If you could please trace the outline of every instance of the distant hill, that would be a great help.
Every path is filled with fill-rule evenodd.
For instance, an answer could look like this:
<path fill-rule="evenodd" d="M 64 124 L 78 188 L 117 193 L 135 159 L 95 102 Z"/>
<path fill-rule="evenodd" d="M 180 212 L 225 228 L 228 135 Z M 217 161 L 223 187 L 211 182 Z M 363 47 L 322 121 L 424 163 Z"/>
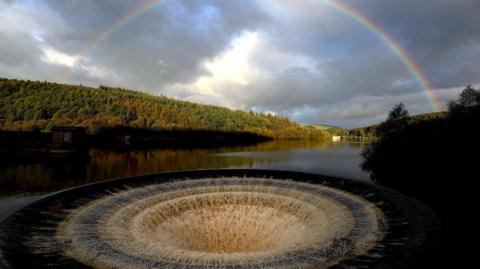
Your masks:
<path fill-rule="evenodd" d="M 411 116 L 408 117 L 407 122 L 410 123 L 416 123 L 424 121 L 427 121 L 435 119 L 440 119 L 444 118 L 448 114 L 445 112 L 433 112 L 429 113 L 425 113 Z M 364 127 L 357 128 L 353 129 L 350 131 L 350 135 L 355 136 L 372 136 L 372 137 L 377 135 L 377 130 L 380 125 L 380 123 Z"/>
<path fill-rule="evenodd" d="M 342 128 L 334 126 L 327 125 L 321 124 L 301 124 L 303 127 L 319 131 L 323 131 L 328 133 L 331 135 L 344 135 L 348 134 L 349 130 Z"/>
<path fill-rule="evenodd" d="M 328 137 L 328 133 L 317 129 L 305 128 L 283 116 L 258 113 L 249 111 L 233 110 L 219 106 L 205 105 L 182 101 L 163 96 L 156 96 L 132 90 L 102 86 L 97 88 L 37 81 L 30 81 L 0 78 L 0 130 L 48 131 L 55 125 L 66 125 L 84 127 L 91 133 L 95 133 L 104 128 L 117 127 L 129 127 L 158 130 L 199 130 L 236 131 L 251 132 L 275 138 L 288 139 L 319 139 Z"/>

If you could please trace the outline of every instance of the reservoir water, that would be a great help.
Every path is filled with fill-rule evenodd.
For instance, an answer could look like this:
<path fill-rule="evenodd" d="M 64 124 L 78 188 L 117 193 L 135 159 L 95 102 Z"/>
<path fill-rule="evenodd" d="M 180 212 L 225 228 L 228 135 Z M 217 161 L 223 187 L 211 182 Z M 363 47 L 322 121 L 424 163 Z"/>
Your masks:
<path fill-rule="evenodd" d="M 369 181 L 369 176 L 360 169 L 361 158 L 360 153 L 364 147 L 364 143 L 304 141 L 272 141 L 251 146 L 202 149 L 156 149 L 127 152 L 119 152 L 94 149 L 89 151 L 90 159 L 74 160 L 61 160 L 34 162 L 8 163 L 0 163 L 0 221 L 17 209 L 51 192 L 92 182 L 114 178 L 166 171 L 217 168 L 256 168 L 300 171 L 365 181 Z"/>

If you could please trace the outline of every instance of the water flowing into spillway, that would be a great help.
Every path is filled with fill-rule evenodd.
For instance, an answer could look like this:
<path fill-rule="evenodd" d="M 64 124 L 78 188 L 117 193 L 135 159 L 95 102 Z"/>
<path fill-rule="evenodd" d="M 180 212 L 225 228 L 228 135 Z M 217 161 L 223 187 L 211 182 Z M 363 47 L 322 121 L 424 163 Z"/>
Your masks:
<path fill-rule="evenodd" d="M 77 197 L 66 195 L 44 203 L 43 219 L 22 233 L 23 250 L 16 254 L 11 248 L 19 247 L 18 242 L 14 244 L 3 244 L 3 253 L 12 266 L 23 262 L 17 258 L 23 255 L 42 260 L 46 266 L 59 266 L 74 264 L 96 268 L 324 268 L 353 264 L 379 264 L 390 259 L 389 252 L 418 240 L 408 237 L 410 221 L 419 221 L 406 216 L 395 216 L 403 209 L 397 205 L 385 207 L 385 202 L 378 199 L 375 188 L 358 183 L 361 188 L 355 193 L 348 190 L 343 181 L 324 178 L 323 182 L 311 183 L 274 178 L 264 178 L 248 176 L 239 177 L 229 172 L 213 175 L 199 175 L 198 179 L 188 179 L 172 175 L 171 180 L 159 180 L 153 177 L 140 183 L 133 180 L 110 184 L 102 190 Z M 23 216 L 21 211 L 7 222 L 7 226 L 21 222 Z M 416 224 L 415 231 L 429 232 Z M 12 239 L 11 233 L 4 232 L 4 238 Z M 390 235 L 398 230 L 399 236 Z"/>

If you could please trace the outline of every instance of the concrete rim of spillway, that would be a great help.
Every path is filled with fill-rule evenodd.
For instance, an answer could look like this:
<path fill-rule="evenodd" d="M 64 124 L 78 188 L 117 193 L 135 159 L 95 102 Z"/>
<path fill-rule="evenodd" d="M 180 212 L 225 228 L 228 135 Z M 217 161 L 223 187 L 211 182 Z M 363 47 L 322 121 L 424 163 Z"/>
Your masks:
<path fill-rule="evenodd" d="M 37 268 L 61 268 L 69 266 L 76 268 L 100 267 L 105 265 L 90 262 L 99 252 L 91 254 L 90 258 L 83 260 L 65 250 L 65 242 L 70 243 L 71 238 L 63 239 L 63 242 L 51 241 L 47 238 L 57 238 L 59 227 L 63 227 L 66 219 L 72 211 L 98 199 L 129 190 L 176 182 L 210 179 L 235 178 L 241 181 L 242 178 L 264 179 L 267 185 L 274 181 L 288 180 L 300 184 L 313 185 L 351 194 L 370 203 L 380 210 L 387 223 L 384 233 L 372 247 L 356 256 L 352 255 L 335 263 L 319 262 L 319 255 L 332 255 L 338 245 L 349 243 L 351 241 L 334 239 L 335 243 L 319 252 L 292 251 L 282 252 L 282 255 L 300 255 L 298 259 L 285 259 L 275 262 L 264 259 L 260 262 L 249 262 L 244 266 L 240 263 L 231 261 L 215 268 L 261 268 L 267 265 L 274 268 L 306 268 L 313 266 L 328 268 L 360 267 L 377 268 L 404 268 L 422 261 L 436 246 L 440 231 L 438 219 L 430 208 L 416 200 L 393 190 L 370 183 L 309 173 L 286 171 L 254 169 L 210 169 L 200 170 L 166 172 L 101 181 L 56 192 L 26 206 L 4 220 L 0 225 L 0 264 L 7 268 L 25 268 L 33 266 Z M 153 263 L 152 258 L 131 255 L 116 266 L 131 266 L 131 261 L 144 259 L 149 266 L 160 266 L 173 269 L 177 264 L 165 261 Z M 193 264 L 189 261 L 182 264 L 185 268 L 204 268 L 206 263 Z M 278 193 L 270 193 L 274 200 Z M 90 237 L 100 237 L 95 232 Z M 150 221 L 148 217 L 143 222 Z M 301 263 L 295 263 L 300 259 Z"/>

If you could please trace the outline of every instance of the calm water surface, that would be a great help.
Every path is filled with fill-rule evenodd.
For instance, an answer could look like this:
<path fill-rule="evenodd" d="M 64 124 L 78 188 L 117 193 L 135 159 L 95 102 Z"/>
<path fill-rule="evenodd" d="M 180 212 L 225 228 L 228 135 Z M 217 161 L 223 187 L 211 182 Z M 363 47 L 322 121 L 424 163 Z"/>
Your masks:
<path fill-rule="evenodd" d="M 15 210 L 47 193 L 65 188 L 117 177 L 131 176 L 164 171 L 215 168 L 262 168 L 301 171 L 368 181 L 370 177 L 360 169 L 361 156 L 359 155 L 365 144 L 361 143 L 338 143 L 307 141 L 273 141 L 252 146 L 209 149 L 159 149 L 130 152 L 123 152 L 105 151 L 94 149 L 90 151 L 91 160 L 58 160 L 54 162 L 48 162 L 13 164 L 0 164 L 0 220 Z"/>

